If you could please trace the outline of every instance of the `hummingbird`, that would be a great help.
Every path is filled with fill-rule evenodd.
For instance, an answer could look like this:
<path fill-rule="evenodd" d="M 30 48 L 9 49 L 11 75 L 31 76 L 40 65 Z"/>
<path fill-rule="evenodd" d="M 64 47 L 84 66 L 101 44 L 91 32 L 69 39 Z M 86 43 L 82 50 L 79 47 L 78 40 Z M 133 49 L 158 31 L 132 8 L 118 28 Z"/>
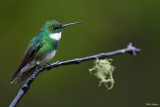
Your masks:
<path fill-rule="evenodd" d="M 40 32 L 34 37 L 33 38 L 28 45 L 25 51 L 25 52 L 24 56 L 14 73 L 12 74 L 11 79 L 11 84 L 13 83 L 17 84 L 28 78 L 34 71 L 37 65 L 49 64 L 48 62 L 54 57 L 57 51 L 59 45 L 59 41 L 61 37 L 62 32 L 64 29 L 65 28 L 71 25 L 83 23 L 81 22 L 77 22 L 66 24 L 62 24 L 55 20 L 50 20 L 52 21 L 47 21 L 42 27 L 40 30 Z"/>

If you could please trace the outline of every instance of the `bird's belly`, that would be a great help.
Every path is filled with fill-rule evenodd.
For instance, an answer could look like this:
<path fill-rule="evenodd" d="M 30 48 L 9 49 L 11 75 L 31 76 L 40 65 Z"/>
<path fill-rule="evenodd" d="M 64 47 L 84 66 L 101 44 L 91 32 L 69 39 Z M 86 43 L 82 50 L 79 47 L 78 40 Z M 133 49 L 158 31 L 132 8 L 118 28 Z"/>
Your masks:
<path fill-rule="evenodd" d="M 40 64 L 47 63 L 55 56 L 56 52 L 57 51 L 53 51 L 49 53 L 44 56 L 44 59 L 43 57 L 41 61 L 40 59 Z"/>

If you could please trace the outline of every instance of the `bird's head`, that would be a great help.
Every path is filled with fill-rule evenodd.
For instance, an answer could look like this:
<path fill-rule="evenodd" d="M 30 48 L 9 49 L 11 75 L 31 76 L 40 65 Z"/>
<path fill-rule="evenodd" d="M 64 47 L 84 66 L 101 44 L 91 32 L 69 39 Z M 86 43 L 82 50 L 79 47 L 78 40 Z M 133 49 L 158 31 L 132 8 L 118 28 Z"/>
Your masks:
<path fill-rule="evenodd" d="M 57 33 L 59 33 L 63 31 L 63 29 L 67 27 L 68 26 L 81 23 L 83 22 L 78 22 L 66 24 L 62 24 L 55 20 L 50 20 L 52 21 L 47 21 L 43 26 L 41 29 L 41 31 L 52 34 Z"/>

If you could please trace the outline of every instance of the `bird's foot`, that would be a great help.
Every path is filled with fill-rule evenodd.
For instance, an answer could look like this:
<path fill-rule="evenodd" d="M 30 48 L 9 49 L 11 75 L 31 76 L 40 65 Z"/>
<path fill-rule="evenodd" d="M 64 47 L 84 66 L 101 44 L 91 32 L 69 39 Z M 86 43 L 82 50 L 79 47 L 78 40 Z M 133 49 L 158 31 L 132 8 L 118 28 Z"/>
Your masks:
<path fill-rule="evenodd" d="M 38 70 L 44 67 L 42 66 L 44 65 L 38 64 L 40 65 L 36 65 L 36 70 Z"/>
<path fill-rule="evenodd" d="M 51 68 L 51 64 L 47 63 L 46 64 L 46 68 L 48 72 Z"/>

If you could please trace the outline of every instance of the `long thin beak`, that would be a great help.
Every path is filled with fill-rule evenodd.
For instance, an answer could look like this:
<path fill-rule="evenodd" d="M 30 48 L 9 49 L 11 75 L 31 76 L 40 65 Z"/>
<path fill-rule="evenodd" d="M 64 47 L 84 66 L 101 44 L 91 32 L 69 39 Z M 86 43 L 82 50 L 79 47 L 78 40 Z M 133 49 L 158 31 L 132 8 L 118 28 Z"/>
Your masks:
<path fill-rule="evenodd" d="M 84 22 L 75 22 L 73 23 L 65 24 L 60 27 L 64 28 L 71 25 L 83 23 Z"/>

